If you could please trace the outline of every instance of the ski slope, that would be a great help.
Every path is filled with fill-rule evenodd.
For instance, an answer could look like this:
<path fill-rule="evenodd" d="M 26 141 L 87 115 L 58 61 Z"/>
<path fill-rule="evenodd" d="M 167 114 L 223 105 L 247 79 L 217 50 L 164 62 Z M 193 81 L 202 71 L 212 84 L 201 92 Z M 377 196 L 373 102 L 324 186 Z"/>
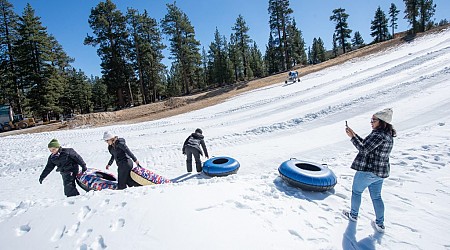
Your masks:
<path fill-rule="evenodd" d="M 168 118 L 144 123 L 0 137 L 0 249 L 280 249 L 450 249 L 450 213 L 448 209 L 450 200 L 450 29 L 418 38 L 413 41 L 304 76 L 299 83 L 287 84 L 281 83 L 242 94 L 217 105 Z M 128 145 L 142 165 L 165 177 L 184 180 L 173 184 L 130 188 L 123 191 L 80 192 L 80 196 L 65 199 L 60 175 L 53 171 L 42 184 L 37 181 L 49 155 L 47 144 L 54 137 L 65 147 L 72 147 L 83 157 L 89 167 L 104 169 L 110 156 L 101 135 L 107 130 L 126 139 Z M 339 214 L 350 206 L 353 171 L 349 168 L 357 152 L 344 131 L 345 120 L 362 137 L 370 133 L 370 119 L 372 114 L 386 107 L 394 108 L 393 123 L 398 132 L 391 158 L 391 176 L 384 181 L 383 196 L 386 208 L 386 234 L 376 233 L 370 224 L 375 215 L 368 192 L 364 193 L 358 223 L 350 223 Z M 183 141 L 198 127 L 202 129 L 211 156 L 231 156 L 242 164 L 237 175 L 218 178 L 207 178 L 194 174 L 186 176 L 185 157 L 181 152 Z M 328 164 L 339 179 L 333 191 L 321 193 L 303 191 L 285 184 L 278 175 L 277 167 L 290 157 Z M 110 171 L 116 173 L 115 164 Z"/>

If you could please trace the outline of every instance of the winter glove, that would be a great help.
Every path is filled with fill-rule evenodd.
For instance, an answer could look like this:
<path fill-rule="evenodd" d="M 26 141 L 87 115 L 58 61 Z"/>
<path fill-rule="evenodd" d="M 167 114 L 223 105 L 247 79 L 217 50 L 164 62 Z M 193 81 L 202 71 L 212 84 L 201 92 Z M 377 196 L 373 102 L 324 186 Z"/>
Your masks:
<path fill-rule="evenodd" d="M 44 179 L 45 178 L 40 177 L 39 179 L 39 183 L 42 184 L 42 183 Z"/>
<path fill-rule="evenodd" d="M 86 170 L 87 172 L 87 167 L 86 166 L 82 166 L 82 172 L 83 174 Z"/>

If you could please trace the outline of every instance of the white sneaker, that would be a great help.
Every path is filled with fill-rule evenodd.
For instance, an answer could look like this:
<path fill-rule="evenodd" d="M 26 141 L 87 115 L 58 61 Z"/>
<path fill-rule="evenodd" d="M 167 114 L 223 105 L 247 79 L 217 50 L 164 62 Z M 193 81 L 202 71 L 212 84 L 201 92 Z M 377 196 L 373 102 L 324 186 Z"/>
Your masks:
<path fill-rule="evenodd" d="M 384 233 L 385 231 L 385 226 L 382 224 L 378 225 L 380 224 L 378 224 L 374 221 L 372 221 L 372 226 L 380 233 Z"/>
<path fill-rule="evenodd" d="M 350 211 L 344 210 L 342 212 L 343 216 L 351 221 L 355 222 L 357 221 L 357 217 L 353 217 L 350 213 Z"/>

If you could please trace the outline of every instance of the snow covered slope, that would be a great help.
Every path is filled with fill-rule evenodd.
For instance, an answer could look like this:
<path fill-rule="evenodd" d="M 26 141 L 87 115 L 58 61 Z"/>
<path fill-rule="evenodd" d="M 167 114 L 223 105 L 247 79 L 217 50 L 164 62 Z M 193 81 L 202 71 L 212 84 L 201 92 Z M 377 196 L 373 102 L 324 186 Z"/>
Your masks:
<path fill-rule="evenodd" d="M 379 53 L 361 58 L 303 77 L 300 83 L 286 85 L 282 83 L 243 94 L 218 105 L 161 120 L 130 125 L 0 137 L 0 249 L 306 249 L 450 249 L 450 213 L 448 209 L 450 200 L 450 30 L 445 30 Z M 125 138 L 128 145 L 144 166 L 168 178 L 185 177 L 183 181 L 172 184 L 132 188 L 122 191 L 81 192 L 80 197 L 64 198 L 60 174 L 52 172 L 40 186 L 38 179 L 49 154 L 46 144 L 55 137 L 66 147 L 72 147 L 84 158 L 89 167 L 104 169 L 109 157 L 106 143 L 100 139 L 106 129 Z M 398 132 L 391 159 L 391 176 L 384 182 L 383 193 L 386 209 L 386 234 L 377 234 L 370 225 L 374 213 L 368 192 L 364 192 L 359 223 L 350 223 L 341 217 L 340 212 L 350 205 L 353 171 L 349 167 L 356 153 L 344 131 L 345 120 L 361 136 L 369 135 L 371 114 L 386 107 L 394 108 L 393 123 Z M 211 156 L 227 155 L 235 158 L 242 164 L 238 174 L 220 178 L 206 178 L 197 175 L 185 176 L 185 159 L 181 152 L 182 142 L 198 127 L 203 129 Z M 328 164 L 339 179 L 333 191 L 322 193 L 306 192 L 285 184 L 278 175 L 277 166 L 292 157 Z M 116 173 L 116 165 L 110 171 Z"/>

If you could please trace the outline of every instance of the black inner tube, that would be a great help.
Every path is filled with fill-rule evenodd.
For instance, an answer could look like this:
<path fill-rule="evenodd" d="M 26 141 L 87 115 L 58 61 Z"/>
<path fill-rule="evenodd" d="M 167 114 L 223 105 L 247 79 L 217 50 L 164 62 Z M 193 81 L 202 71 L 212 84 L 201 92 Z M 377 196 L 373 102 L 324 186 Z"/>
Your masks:
<path fill-rule="evenodd" d="M 317 166 L 305 163 L 297 163 L 294 165 L 299 168 L 304 170 L 313 171 L 319 171 L 322 170 L 318 167 Z"/>
<path fill-rule="evenodd" d="M 117 181 L 116 178 L 115 178 L 112 176 L 111 175 L 100 172 L 95 172 L 96 176 L 103 179 L 111 181 Z"/>
<path fill-rule="evenodd" d="M 228 162 L 228 159 L 222 158 L 217 159 L 213 160 L 213 164 L 224 164 Z"/>

